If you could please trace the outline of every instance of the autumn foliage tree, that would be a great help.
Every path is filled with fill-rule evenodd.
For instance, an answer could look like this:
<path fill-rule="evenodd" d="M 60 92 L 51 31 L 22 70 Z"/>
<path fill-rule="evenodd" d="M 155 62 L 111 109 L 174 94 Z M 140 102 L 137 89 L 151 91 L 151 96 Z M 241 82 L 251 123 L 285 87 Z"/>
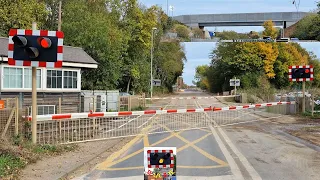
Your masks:
<path fill-rule="evenodd" d="M 279 32 L 275 26 L 272 20 L 267 20 L 269 21 L 264 22 L 263 27 L 264 27 L 263 36 L 269 36 L 273 39 L 276 39 L 278 35 Z"/>
<path fill-rule="evenodd" d="M 294 83 L 288 81 L 288 67 L 291 65 L 304 65 L 311 64 L 320 71 L 320 65 L 316 57 L 308 52 L 297 43 L 278 43 L 274 42 L 270 43 L 260 42 L 251 43 L 250 41 L 245 43 L 219 43 L 217 47 L 212 51 L 210 67 L 206 68 L 206 73 L 200 73 L 206 76 L 201 78 L 201 82 L 203 80 L 208 80 L 209 88 L 212 92 L 220 92 L 233 89 L 229 85 L 229 80 L 235 76 L 241 79 L 241 87 L 245 89 L 252 88 L 261 88 L 261 92 L 272 93 L 271 87 L 279 88 L 285 88 L 295 86 L 298 84 Z M 272 21 L 269 21 L 264 24 L 265 26 L 264 35 L 274 37 L 277 35 L 277 30 L 272 27 Z M 315 70 L 314 73 L 315 81 L 308 84 L 318 87 L 320 84 L 320 73 Z M 200 65 L 197 69 L 198 70 L 204 69 Z"/>

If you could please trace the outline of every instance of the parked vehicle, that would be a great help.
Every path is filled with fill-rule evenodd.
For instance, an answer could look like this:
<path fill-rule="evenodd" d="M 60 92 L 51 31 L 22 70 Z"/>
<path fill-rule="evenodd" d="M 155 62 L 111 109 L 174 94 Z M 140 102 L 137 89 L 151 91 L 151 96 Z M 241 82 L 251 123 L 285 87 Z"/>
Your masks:
<path fill-rule="evenodd" d="M 131 94 L 126 92 L 120 92 L 119 95 L 122 96 L 131 96 Z"/>

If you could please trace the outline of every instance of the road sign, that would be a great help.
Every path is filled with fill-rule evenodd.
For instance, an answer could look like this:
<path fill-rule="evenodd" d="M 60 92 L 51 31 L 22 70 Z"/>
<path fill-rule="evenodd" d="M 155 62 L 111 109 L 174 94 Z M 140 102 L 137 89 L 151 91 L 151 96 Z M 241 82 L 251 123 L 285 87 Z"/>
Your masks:
<path fill-rule="evenodd" d="M 63 40 L 64 34 L 60 31 L 36 30 L 11 29 L 9 33 L 8 58 L 8 65 L 19 66 L 44 67 L 57 68 L 61 68 L 63 59 Z"/>
<path fill-rule="evenodd" d="M 230 86 L 234 87 L 235 86 L 240 86 L 240 79 L 230 79 Z"/>
<path fill-rule="evenodd" d="M 157 79 L 153 79 L 153 86 L 161 86 L 161 80 Z"/>
<path fill-rule="evenodd" d="M 311 65 L 308 65 L 304 66 L 290 66 L 289 69 L 289 81 L 295 81 L 300 82 L 309 81 L 313 81 L 313 67 Z"/>

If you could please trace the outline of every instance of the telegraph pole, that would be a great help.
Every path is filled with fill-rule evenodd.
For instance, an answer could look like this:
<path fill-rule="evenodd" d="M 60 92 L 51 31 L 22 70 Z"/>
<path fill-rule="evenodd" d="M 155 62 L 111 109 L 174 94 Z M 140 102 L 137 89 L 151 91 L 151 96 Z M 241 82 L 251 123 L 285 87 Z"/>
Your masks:
<path fill-rule="evenodd" d="M 37 69 L 36 67 L 32 67 L 32 143 L 35 144 L 36 144 L 37 140 L 37 86 L 36 77 Z M 37 24 L 38 23 L 34 22 L 32 24 L 32 30 L 37 30 Z"/>
<path fill-rule="evenodd" d="M 62 11 L 61 13 L 62 5 L 62 1 L 60 0 L 59 3 L 58 19 L 58 31 L 61 31 L 61 23 L 62 25 L 61 16 Z"/>

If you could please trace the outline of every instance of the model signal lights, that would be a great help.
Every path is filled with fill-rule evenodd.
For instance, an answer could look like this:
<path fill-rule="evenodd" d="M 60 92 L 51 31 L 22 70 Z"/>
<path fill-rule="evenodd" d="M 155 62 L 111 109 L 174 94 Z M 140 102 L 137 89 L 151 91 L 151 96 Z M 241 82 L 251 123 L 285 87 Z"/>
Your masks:
<path fill-rule="evenodd" d="M 169 153 L 151 153 L 150 156 L 150 164 L 153 165 L 170 165 L 171 163 L 171 154 Z"/>
<path fill-rule="evenodd" d="M 311 65 L 308 65 L 304 66 L 290 66 L 289 69 L 289 80 L 292 81 L 313 81 L 313 67 Z"/>

